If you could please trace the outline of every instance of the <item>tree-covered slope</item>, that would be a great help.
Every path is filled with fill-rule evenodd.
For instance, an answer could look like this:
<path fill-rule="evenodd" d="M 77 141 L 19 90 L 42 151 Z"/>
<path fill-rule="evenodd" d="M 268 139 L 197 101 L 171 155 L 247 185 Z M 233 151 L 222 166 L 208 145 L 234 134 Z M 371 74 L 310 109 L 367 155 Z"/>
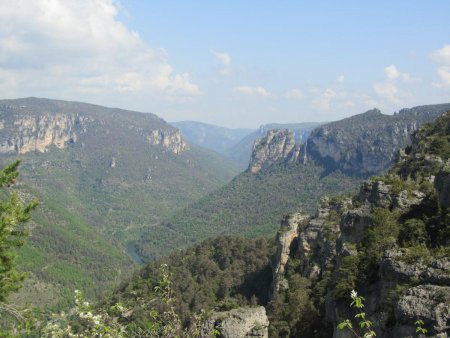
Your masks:
<path fill-rule="evenodd" d="M 283 215 L 299 209 L 307 210 L 312 212 L 317 206 L 322 195 L 327 194 L 332 196 L 347 191 L 351 191 L 359 184 L 360 180 L 336 172 L 322 177 L 324 169 L 311 163 L 305 165 L 299 164 L 286 166 L 281 163 L 271 167 L 270 170 L 263 170 L 256 174 L 245 172 L 237 176 L 229 183 L 169 217 L 157 227 L 147 229 L 137 245 L 139 254 L 148 259 L 154 257 L 155 253 L 159 251 L 160 244 L 154 240 L 153 231 L 165 232 L 178 239 L 178 246 L 190 245 L 208 237 L 224 234 L 238 234 L 243 236 L 268 235 L 273 234 L 278 227 L 279 220 Z"/>
<path fill-rule="evenodd" d="M 20 183 L 14 189 L 19 191 L 22 196 L 28 199 L 33 198 L 41 201 L 38 207 L 33 213 L 33 217 L 30 226 L 30 237 L 23 248 L 19 252 L 18 261 L 20 269 L 27 272 L 24 287 L 10 299 L 14 305 L 33 304 L 37 306 L 48 306 L 59 308 L 67 306 L 73 297 L 73 290 L 82 289 L 91 298 L 107 293 L 107 291 L 130 273 L 134 266 L 124 247 L 120 243 L 89 224 L 87 219 L 74 210 L 70 210 L 65 207 L 56 199 L 49 198 L 33 189 Z"/>
<path fill-rule="evenodd" d="M 112 303 L 120 302 L 133 314 L 124 321 L 128 323 L 144 327 L 149 320 L 148 311 L 153 308 L 159 308 L 165 304 L 158 303 L 155 288 L 160 282 L 160 264 L 167 264 L 170 270 L 173 296 L 176 301 L 174 306 L 186 323 L 193 318 L 193 314 L 216 309 L 226 310 L 240 305 L 259 304 L 267 302 L 268 295 L 267 291 L 271 283 L 271 260 L 275 249 L 273 240 L 262 238 L 242 238 L 234 236 L 223 236 L 207 240 L 191 248 L 176 252 L 164 258 L 151 262 L 120 287 L 108 301 Z M 148 302 L 153 299 L 153 303 Z"/>

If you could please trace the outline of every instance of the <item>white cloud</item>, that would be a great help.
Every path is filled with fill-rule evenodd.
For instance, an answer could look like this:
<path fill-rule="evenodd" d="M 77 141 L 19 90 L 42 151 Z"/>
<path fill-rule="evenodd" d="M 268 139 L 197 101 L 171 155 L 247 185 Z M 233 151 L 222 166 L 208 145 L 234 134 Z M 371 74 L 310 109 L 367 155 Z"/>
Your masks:
<path fill-rule="evenodd" d="M 392 104 L 396 104 L 398 105 L 403 103 L 401 99 L 398 97 L 399 91 L 397 85 L 391 82 L 386 82 L 382 83 L 376 82 L 378 83 L 374 83 L 373 88 L 375 92 L 378 96 L 384 100 L 385 100 Z"/>
<path fill-rule="evenodd" d="M 450 65 L 450 45 L 446 45 L 443 47 L 435 51 L 431 54 L 431 58 L 436 62 L 441 64 Z"/>
<path fill-rule="evenodd" d="M 432 84 L 436 87 L 450 87 L 450 45 L 445 45 L 444 47 L 435 51 L 431 54 L 431 58 L 440 65 L 436 70 L 439 80 L 439 81 Z"/>
<path fill-rule="evenodd" d="M 388 66 L 384 70 L 386 75 L 389 80 L 395 80 L 399 79 L 406 83 L 410 83 L 415 81 L 417 79 L 415 79 L 409 74 L 400 72 L 395 65 L 392 64 Z"/>
<path fill-rule="evenodd" d="M 257 95 L 267 97 L 271 96 L 271 94 L 269 91 L 262 87 L 253 87 L 245 86 L 242 86 L 234 88 L 234 91 L 242 94 L 249 95 Z"/>
<path fill-rule="evenodd" d="M 420 80 L 407 73 L 402 72 L 393 64 L 392 64 L 384 68 L 384 71 L 386 78 L 383 82 L 375 82 L 373 85 L 373 89 L 380 101 L 376 104 L 379 106 L 389 108 L 397 108 L 401 105 L 405 105 L 411 100 L 411 96 L 405 89 L 404 84 L 411 84 Z"/>
<path fill-rule="evenodd" d="M 437 68 L 437 74 L 440 80 L 440 81 L 433 84 L 434 86 L 439 87 L 450 87 L 450 67 L 444 66 Z"/>
<path fill-rule="evenodd" d="M 395 65 L 391 64 L 393 65 L 388 66 L 385 68 L 385 72 L 386 76 L 390 79 L 395 79 L 399 77 L 401 73 L 398 70 Z"/>
<path fill-rule="evenodd" d="M 110 96 L 127 94 L 148 95 L 165 98 L 190 97 L 201 94 L 199 87 L 193 83 L 189 74 L 176 74 L 168 61 L 168 54 L 162 48 L 151 48 L 140 37 L 138 33 L 130 30 L 117 19 L 119 8 L 114 0 L 4 0 L 0 2 L 0 60 L 0 91 L 8 90 L 14 95 L 24 95 L 48 93 L 63 93 L 75 97 L 80 93 L 95 93 Z"/>
<path fill-rule="evenodd" d="M 349 106 L 353 105 L 352 101 L 347 99 L 347 92 L 341 88 L 312 88 L 311 93 L 315 95 L 314 99 L 310 102 L 313 108 L 319 111 L 328 111 L 332 110 L 338 106 Z"/>
<path fill-rule="evenodd" d="M 227 53 L 223 52 L 219 52 L 212 50 L 211 51 L 211 52 L 217 61 L 219 61 L 223 66 L 228 67 L 231 65 L 231 56 Z"/>
<path fill-rule="evenodd" d="M 284 94 L 285 97 L 291 99 L 300 99 L 304 98 L 304 94 L 303 91 L 297 88 L 295 88 L 288 91 Z"/>
<path fill-rule="evenodd" d="M 213 55 L 216 60 L 216 61 L 220 63 L 222 68 L 220 69 L 219 73 L 222 75 L 229 75 L 231 70 L 231 61 L 232 61 L 231 57 L 228 53 L 224 52 L 218 52 L 214 50 L 210 50 L 211 54 Z"/>

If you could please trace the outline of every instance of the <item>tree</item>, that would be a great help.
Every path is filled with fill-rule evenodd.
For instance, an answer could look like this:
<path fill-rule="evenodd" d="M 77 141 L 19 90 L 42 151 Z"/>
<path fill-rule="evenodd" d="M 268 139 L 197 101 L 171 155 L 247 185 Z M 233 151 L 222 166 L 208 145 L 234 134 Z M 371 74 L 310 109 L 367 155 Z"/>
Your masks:
<path fill-rule="evenodd" d="M 2 192 L 1 196 L 9 196 L 0 201 L 0 304 L 1 309 L 8 311 L 9 307 L 5 304 L 10 293 L 18 290 L 21 286 L 21 282 L 25 278 L 25 274 L 20 272 L 16 268 L 16 250 L 24 244 L 25 240 L 28 236 L 28 232 L 24 229 L 23 224 L 31 219 L 31 212 L 37 205 L 36 201 L 24 205 L 16 192 L 6 193 Z M 0 170 L 0 187 L 10 187 L 15 181 L 18 176 L 18 168 L 20 161 L 15 162 Z"/>

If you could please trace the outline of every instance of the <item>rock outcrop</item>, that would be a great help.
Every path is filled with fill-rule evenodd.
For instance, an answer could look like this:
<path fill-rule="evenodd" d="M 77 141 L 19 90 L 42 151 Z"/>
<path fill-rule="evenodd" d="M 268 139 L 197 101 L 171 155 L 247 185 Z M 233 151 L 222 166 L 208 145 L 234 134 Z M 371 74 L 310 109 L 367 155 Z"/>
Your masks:
<path fill-rule="evenodd" d="M 152 131 L 147 137 L 148 142 L 152 145 L 159 145 L 171 152 L 175 154 L 179 154 L 184 151 L 189 149 L 189 146 L 184 139 L 180 131 L 176 129 L 168 129 L 164 130 L 160 129 L 157 129 Z"/>
<path fill-rule="evenodd" d="M 419 319 L 425 323 L 422 325 L 428 328 L 428 337 L 447 337 L 447 334 L 450 330 L 450 287 L 446 287 L 433 285 L 422 285 L 416 287 L 410 288 L 407 292 L 398 302 L 395 309 L 395 313 L 396 325 L 394 329 L 393 337 L 417 337 L 416 328 L 414 322 Z"/>
<path fill-rule="evenodd" d="M 294 135 L 295 141 L 298 145 L 303 145 L 306 141 L 311 131 L 315 128 L 320 125 L 320 123 L 310 122 L 305 123 L 289 124 L 271 124 L 261 125 L 259 129 L 253 132 L 242 139 L 238 143 L 224 151 L 224 155 L 239 165 L 244 170 L 248 168 L 253 146 L 257 140 L 265 137 L 268 131 L 273 130 L 292 130 Z"/>
<path fill-rule="evenodd" d="M 14 120 L 6 121 L 2 121 L 1 126 L 2 124 L 4 132 L 0 134 L 0 153 L 15 153 L 24 154 L 30 152 L 47 152 L 52 146 L 61 149 L 65 147 L 67 143 L 75 143 L 80 134 L 86 133 L 87 125 L 90 120 L 88 117 L 77 114 L 51 114 L 49 113 L 36 116 L 30 115 L 21 117 Z"/>
<path fill-rule="evenodd" d="M 261 139 L 256 140 L 253 147 L 250 162 L 248 169 L 251 173 L 257 173 L 262 169 L 271 165 L 281 160 L 286 163 L 295 163 L 299 157 L 300 153 L 300 146 L 296 144 L 294 133 L 290 130 L 269 130 L 266 135 L 266 136 Z"/>
<path fill-rule="evenodd" d="M 219 333 L 219 337 L 228 338 L 246 338 L 253 337 L 268 338 L 268 331 L 269 323 L 264 306 L 252 308 L 239 308 L 223 312 L 215 312 L 212 315 L 203 326 L 201 337 L 208 338 L 212 336 L 211 333 L 215 330 Z"/>
<path fill-rule="evenodd" d="M 284 277 L 285 267 L 288 261 L 291 252 L 293 248 L 293 245 L 298 238 L 299 232 L 303 224 L 306 224 L 309 219 L 309 217 L 301 213 L 298 213 L 284 217 L 281 223 L 280 229 L 277 234 L 276 241 L 276 245 L 277 247 L 272 269 L 273 273 L 273 284 L 270 293 L 271 298 L 281 289 L 288 289 L 288 285 L 287 281 Z"/>

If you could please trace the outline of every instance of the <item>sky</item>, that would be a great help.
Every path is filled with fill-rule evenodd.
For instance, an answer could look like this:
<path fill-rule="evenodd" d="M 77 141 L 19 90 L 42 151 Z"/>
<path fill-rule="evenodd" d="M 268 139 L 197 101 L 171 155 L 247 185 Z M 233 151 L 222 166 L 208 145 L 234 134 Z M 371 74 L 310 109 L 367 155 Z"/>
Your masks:
<path fill-rule="evenodd" d="M 0 98 L 5 99 L 34 96 L 88 102 L 108 106 L 153 113 L 169 121 L 193 120 L 229 127 L 257 127 L 268 122 L 291 123 L 335 120 L 364 112 L 375 107 L 388 115 L 404 107 L 428 104 L 450 102 L 450 0 L 369 1 L 231 0 L 225 1 L 119 0 L 0 0 Z"/>

